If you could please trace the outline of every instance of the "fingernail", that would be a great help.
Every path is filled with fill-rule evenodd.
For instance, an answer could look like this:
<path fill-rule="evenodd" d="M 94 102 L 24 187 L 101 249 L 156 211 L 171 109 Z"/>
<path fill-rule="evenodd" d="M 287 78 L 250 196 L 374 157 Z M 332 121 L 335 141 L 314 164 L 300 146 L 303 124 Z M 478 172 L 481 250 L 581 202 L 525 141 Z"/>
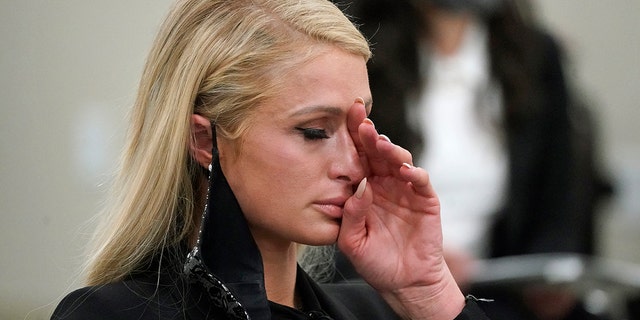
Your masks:
<path fill-rule="evenodd" d="M 380 134 L 379 137 L 386 141 L 391 143 L 391 141 L 386 135 L 382 134 Z"/>
<path fill-rule="evenodd" d="M 415 168 L 414 166 L 408 163 L 403 163 L 402 166 L 407 167 L 405 168 L 411 169 Z"/>
<path fill-rule="evenodd" d="M 362 121 L 369 124 L 375 127 L 374 123 L 373 122 L 373 121 L 368 118 L 366 118 Z"/>
<path fill-rule="evenodd" d="M 359 199 L 361 198 L 365 191 L 366 190 L 367 178 L 363 178 L 359 184 L 357 189 L 354 195 Z"/>
<path fill-rule="evenodd" d="M 365 103 L 363 98 L 362 97 L 358 97 L 355 99 L 355 103 L 360 103 L 364 105 Z"/>

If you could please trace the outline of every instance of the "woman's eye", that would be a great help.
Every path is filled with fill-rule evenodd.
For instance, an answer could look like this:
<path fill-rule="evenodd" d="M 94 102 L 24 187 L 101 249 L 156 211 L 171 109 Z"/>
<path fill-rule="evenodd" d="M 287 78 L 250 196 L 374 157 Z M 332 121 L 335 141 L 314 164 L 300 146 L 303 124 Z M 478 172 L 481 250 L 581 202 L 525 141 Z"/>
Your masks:
<path fill-rule="evenodd" d="M 327 134 L 325 129 L 313 128 L 306 128 L 296 127 L 295 129 L 299 131 L 303 135 L 305 139 L 309 140 L 313 140 L 326 139 L 330 137 Z"/>

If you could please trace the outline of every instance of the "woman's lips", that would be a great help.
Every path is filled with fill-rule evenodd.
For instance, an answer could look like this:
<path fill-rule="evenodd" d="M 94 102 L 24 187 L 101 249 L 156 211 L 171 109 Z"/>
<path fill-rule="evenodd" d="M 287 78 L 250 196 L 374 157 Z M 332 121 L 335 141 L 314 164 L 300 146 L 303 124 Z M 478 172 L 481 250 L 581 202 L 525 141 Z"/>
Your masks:
<path fill-rule="evenodd" d="M 314 203 L 314 206 L 320 211 L 326 215 L 332 218 L 337 219 L 341 219 L 343 214 L 343 209 L 346 198 L 344 197 L 335 198 L 319 201 Z"/>

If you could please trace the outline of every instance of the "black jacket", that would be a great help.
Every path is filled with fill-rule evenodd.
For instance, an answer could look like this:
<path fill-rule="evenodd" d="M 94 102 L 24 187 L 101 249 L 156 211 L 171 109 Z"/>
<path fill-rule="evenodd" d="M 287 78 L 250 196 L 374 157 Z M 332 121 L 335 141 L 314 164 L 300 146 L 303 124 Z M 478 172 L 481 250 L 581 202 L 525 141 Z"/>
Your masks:
<path fill-rule="evenodd" d="M 234 319 L 213 306 L 202 287 L 186 283 L 183 278 L 163 274 L 158 284 L 156 275 L 149 273 L 144 275 L 135 276 L 123 281 L 97 287 L 86 287 L 70 293 L 58 306 L 51 319 L 56 320 L 78 320 L 82 319 L 103 320 L 119 320 L 129 319 L 133 320 L 222 319 Z M 314 292 L 316 298 L 324 313 L 309 309 L 297 318 L 274 317 L 274 319 L 328 319 L 326 318 L 307 316 L 313 312 L 317 315 L 329 314 L 332 319 L 338 320 L 365 319 L 369 320 L 382 319 L 399 319 L 373 289 L 365 283 L 357 282 L 346 284 L 327 284 L 319 285 L 309 281 L 310 287 Z M 487 319 L 474 301 L 469 301 L 467 306 L 456 320 Z M 284 308 L 271 303 L 271 310 Z"/>

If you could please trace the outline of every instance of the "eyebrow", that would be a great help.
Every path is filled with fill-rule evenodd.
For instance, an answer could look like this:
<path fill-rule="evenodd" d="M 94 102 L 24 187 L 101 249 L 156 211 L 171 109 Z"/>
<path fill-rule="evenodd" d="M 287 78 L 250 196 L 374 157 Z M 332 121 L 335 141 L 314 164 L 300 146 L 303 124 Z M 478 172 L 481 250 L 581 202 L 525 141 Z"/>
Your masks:
<path fill-rule="evenodd" d="M 313 106 L 305 108 L 298 110 L 291 115 L 294 116 L 298 116 L 315 113 L 325 113 L 333 115 L 339 115 L 343 113 L 342 109 L 338 107 L 318 105 L 319 106 Z M 370 98 L 365 101 L 365 107 L 367 114 L 371 111 L 372 102 Z"/>
<path fill-rule="evenodd" d="M 327 106 L 323 106 L 319 105 L 321 106 L 315 106 L 307 107 L 296 111 L 291 115 L 294 116 L 299 116 L 308 114 L 319 113 L 325 113 L 334 115 L 338 115 L 342 114 L 343 110 L 337 107 Z"/>

